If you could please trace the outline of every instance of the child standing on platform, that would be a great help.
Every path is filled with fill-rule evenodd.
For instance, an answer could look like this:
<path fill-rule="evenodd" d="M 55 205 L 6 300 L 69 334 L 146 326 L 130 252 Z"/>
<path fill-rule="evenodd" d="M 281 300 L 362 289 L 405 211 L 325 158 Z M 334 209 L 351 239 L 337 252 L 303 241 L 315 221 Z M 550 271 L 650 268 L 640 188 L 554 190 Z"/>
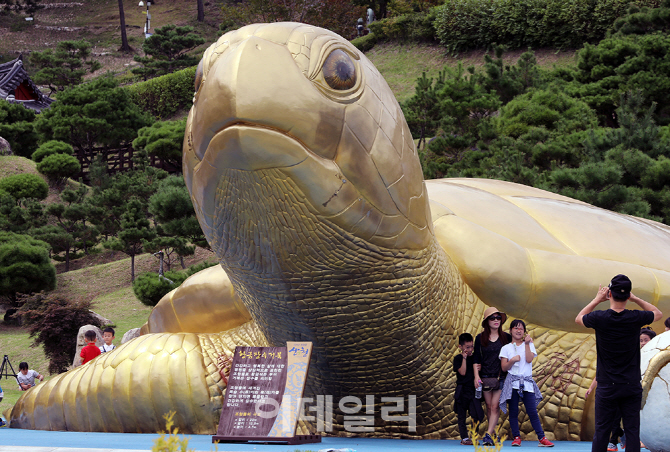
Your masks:
<path fill-rule="evenodd" d="M 502 347 L 500 352 L 501 366 L 502 370 L 508 372 L 500 399 L 500 409 L 506 413 L 506 405 L 509 404 L 509 421 L 513 437 L 512 446 L 520 446 L 521 442 L 518 417 L 519 411 L 519 400 L 523 401 L 528 416 L 539 440 L 539 447 L 554 447 L 553 443 L 546 438 L 537 412 L 537 405 L 542 396 L 538 387 L 532 377 L 532 361 L 537 355 L 532 339 L 526 332 L 526 325 L 521 319 L 511 321 L 510 330 L 512 337 L 512 342 Z"/>
<path fill-rule="evenodd" d="M 84 335 L 87 345 L 82 348 L 80 354 L 81 359 L 82 357 L 82 365 L 85 364 L 101 354 L 100 349 L 96 346 L 96 342 L 97 336 L 94 330 L 87 330 Z"/>
<path fill-rule="evenodd" d="M 457 413 L 458 425 L 462 445 L 473 445 L 472 441 L 469 437 L 466 425 L 467 415 L 469 411 L 473 424 L 483 421 L 484 417 L 480 399 L 475 398 L 474 377 L 474 361 L 472 356 L 474 348 L 472 335 L 468 333 L 464 333 L 459 336 L 459 343 L 458 347 L 461 352 L 454 359 L 453 364 L 453 368 L 457 376 L 457 384 L 454 397 L 454 410 Z"/>
<path fill-rule="evenodd" d="M 103 338 L 104 344 L 99 347 L 101 353 L 109 352 L 115 349 L 115 345 L 113 343 L 115 336 L 115 332 L 113 328 L 108 327 L 103 330 Z"/>

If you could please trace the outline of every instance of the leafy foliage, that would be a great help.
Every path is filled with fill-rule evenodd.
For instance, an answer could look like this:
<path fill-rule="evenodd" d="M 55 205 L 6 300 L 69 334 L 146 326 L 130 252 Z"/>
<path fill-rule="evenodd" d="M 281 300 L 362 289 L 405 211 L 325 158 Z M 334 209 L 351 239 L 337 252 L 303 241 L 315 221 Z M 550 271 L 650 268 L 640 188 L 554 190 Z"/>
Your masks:
<path fill-rule="evenodd" d="M 156 29 L 154 34 L 144 41 L 142 48 L 147 57 L 134 56 L 135 61 L 141 63 L 144 67 L 131 70 L 133 73 L 143 76 L 145 80 L 151 77 L 163 75 L 191 66 L 197 65 L 199 57 L 188 54 L 188 52 L 205 43 L 204 39 L 197 34 L 191 26 L 166 25 L 166 26 Z"/>
<path fill-rule="evenodd" d="M 139 150 L 143 149 L 150 155 L 156 156 L 178 167 L 181 167 L 182 155 L 182 149 L 185 132 L 186 123 L 186 119 L 176 121 L 167 121 L 157 122 L 150 126 L 143 128 L 138 131 L 138 136 L 132 143 L 134 149 Z"/>
<path fill-rule="evenodd" d="M 190 267 L 184 271 L 171 271 L 165 272 L 164 277 L 160 277 L 158 274 L 151 272 L 144 273 L 138 276 L 133 283 L 133 290 L 137 298 L 144 304 L 148 306 L 155 306 L 163 296 L 175 289 L 190 276 L 204 269 L 219 264 L 208 262 L 203 263 Z"/>
<path fill-rule="evenodd" d="M 187 275 L 183 272 L 171 271 L 167 271 L 162 277 L 155 273 L 149 272 L 138 275 L 133 282 L 133 290 L 137 298 L 144 304 L 148 306 L 155 306 L 165 294 L 175 289 L 186 279 Z"/>
<path fill-rule="evenodd" d="M 41 0 L 1 0 L 0 4 L 4 13 L 24 13 L 28 16 L 32 16 L 37 11 L 44 8 L 44 5 L 39 4 Z"/>
<path fill-rule="evenodd" d="M 56 271 L 49 257 L 49 244 L 25 235 L 8 232 L 0 232 L 0 295 L 6 296 L 15 301 L 16 293 L 29 293 L 42 290 L 54 290 L 56 283 Z"/>
<path fill-rule="evenodd" d="M 58 99 L 50 108 L 41 113 L 34 127 L 45 140 L 54 139 L 70 143 L 76 151 L 92 151 L 96 145 L 119 145 L 124 142 L 134 139 L 139 129 L 152 123 L 150 117 L 144 113 L 130 100 L 128 91 L 118 87 L 117 83 L 110 75 L 96 79 L 89 83 L 69 88 L 59 94 Z"/>
<path fill-rule="evenodd" d="M 51 203 L 46 207 L 45 212 L 50 218 L 49 224 L 33 231 L 34 236 L 50 244 L 53 253 L 64 253 L 65 271 L 69 271 L 69 264 L 72 252 L 76 254 L 77 249 L 86 249 L 95 244 L 98 234 L 97 228 L 93 227 L 88 221 L 91 216 L 91 205 L 84 201 L 89 189 L 81 183 L 76 191 L 67 187 L 61 194 L 62 203 Z"/>
<path fill-rule="evenodd" d="M 61 154 L 72 155 L 74 151 L 73 147 L 67 143 L 61 141 L 55 140 L 50 140 L 45 143 L 39 146 L 36 151 L 32 153 L 31 159 L 37 163 L 41 162 L 45 157 L 55 154 Z"/>
<path fill-rule="evenodd" d="M 624 15 L 629 4 L 629 0 L 599 0 L 591 2 L 574 0 L 446 0 L 444 4 L 438 7 L 434 24 L 439 41 L 452 53 L 475 48 L 490 48 L 495 43 L 504 43 L 511 48 L 532 46 L 538 47 L 575 48 L 587 42 L 596 41 L 603 38 L 616 19 Z M 658 6 L 658 0 L 638 0 L 633 3 L 643 6 Z"/>
<path fill-rule="evenodd" d="M 131 100 L 139 106 L 141 110 L 147 112 L 160 119 L 173 116 L 180 111 L 188 110 L 192 104 L 195 80 L 196 67 L 191 67 L 173 73 L 134 84 L 125 88 L 129 95 Z"/>
<path fill-rule="evenodd" d="M 61 91 L 68 87 L 81 84 L 84 76 L 87 72 L 91 73 L 101 68 L 101 64 L 97 61 L 91 59 L 91 44 L 85 40 L 78 41 L 59 41 L 54 50 L 48 49 L 42 52 L 31 52 L 29 61 L 39 69 L 32 77 L 35 83 L 49 86 L 52 92 Z"/>
<path fill-rule="evenodd" d="M 133 170 L 117 174 L 112 178 L 100 177 L 101 183 L 93 186 L 92 196 L 88 198 L 91 211 L 90 221 L 95 224 L 102 235 L 108 239 L 116 235 L 121 228 L 123 214 L 127 211 L 128 204 L 134 200 L 140 202 L 143 215 L 148 218 L 148 200 L 157 189 L 160 181 L 168 175 L 165 171 L 149 166 L 146 151 L 137 151 L 133 158 Z"/>
<path fill-rule="evenodd" d="M 34 130 L 33 125 L 36 116 L 33 111 L 18 104 L 13 104 L 4 100 L 0 100 L 0 136 L 9 142 L 11 148 L 14 154 L 25 157 L 29 157 L 37 147 L 39 136 Z"/>
<path fill-rule="evenodd" d="M 10 195 L 19 203 L 24 198 L 30 198 L 42 200 L 46 198 L 48 194 L 48 186 L 42 177 L 34 174 L 14 174 L 0 179 L 0 190 L 4 191 Z"/>
<path fill-rule="evenodd" d="M 67 178 L 73 177 L 81 171 L 81 166 L 77 158 L 71 155 L 63 154 L 53 154 L 48 156 L 47 156 L 37 164 L 37 169 L 40 173 L 45 175 L 54 186 L 61 186 Z"/>
<path fill-rule="evenodd" d="M 579 53 L 579 58 L 574 76 L 575 80 L 567 89 L 575 96 L 580 97 L 599 113 L 601 124 L 611 127 L 616 125 L 616 110 L 620 94 L 624 92 L 640 89 L 647 100 L 645 107 L 649 107 L 652 100 L 658 104 L 653 117 L 661 125 L 670 124 L 670 65 L 667 58 L 670 53 L 670 35 L 658 32 L 645 35 L 631 34 L 623 34 L 627 27 L 622 26 L 617 34 L 603 40 L 596 45 L 586 45 Z M 670 7 L 649 10 L 648 15 L 670 15 Z M 639 13 L 635 13 L 623 19 L 628 21 Z"/>
<path fill-rule="evenodd" d="M 52 294 L 36 294 L 25 302 L 19 311 L 23 318 L 25 324 L 29 325 L 30 336 L 34 338 L 34 345 L 42 345 L 45 354 L 49 359 L 49 372 L 53 374 L 67 371 L 75 356 L 78 330 L 82 326 L 89 324 L 102 327 L 97 317 L 91 312 L 91 303 L 87 301 L 71 301 Z"/>
<path fill-rule="evenodd" d="M 33 228 L 43 226 L 46 222 L 46 217 L 44 213 L 42 204 L 36 199 L 32 198 L 22 199 L 20 203 L 12 196 L 5 191 L 0 190 L 0 230 L 19 233 L 25 233 Z"/>
<path fill-rule="evenodd" d="M 147 250 L 151 252 L 163 250 L 165 255 L 169 271 L 171 263 L 170 257 L 175 252 L 180 258 L 194 254 L 195 248 L 191 244 L 205 248 L 209 247 L 196 217 L 190 195 L 182 177 L 173 176 L 162 180 L 157 190 L 149 200 L 149 212 L 153 215 L 156 226 L 157 237 L 147 246 Z"/>
<path fill-rule="evenodd" d="M 431 10 L 418 12 L 409 11 L 404 14 L 372 22 L 368 26 L 376 41 L 391 40 L 424 42 L 431 42 L 437 40 L 435 26 L 435 22 L 437 15 L 437 9 L 429 9 Z"/>
<path fill-rule="evenodd" d="M 155 238 L 156 234 L 149 221 L 146 217 L 144 204 L 138 199 L 132 199 L 126 204 L 124 213 L 121 216 L 120 229 L 114 237 L 104 243 L 105 247 L 111 249 L 125 253 L 131 258 L 131 280 L 135 280 L 134 267 L 134 260 L 135 256 L 142 253 L 145 242 L 149 241 Z"/>

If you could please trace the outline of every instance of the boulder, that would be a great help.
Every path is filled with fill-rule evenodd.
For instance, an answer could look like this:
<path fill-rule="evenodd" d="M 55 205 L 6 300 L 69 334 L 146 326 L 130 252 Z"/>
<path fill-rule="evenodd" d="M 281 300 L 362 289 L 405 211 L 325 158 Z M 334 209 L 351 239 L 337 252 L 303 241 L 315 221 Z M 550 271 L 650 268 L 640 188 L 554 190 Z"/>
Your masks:
<path fill-rule="evenodd" d="M 86 325 L 79 328 L 77 339 L 77 345 L 75 355 L 73 362 L 72 367 L 78 367 L 81 363 L 81 356 L 80 358 L 81 349 L 86 345 L 86 341 L 84 336 L 86 331 L 91 330 L 95 330 L 97 338 L 96 341 L 96 346 L 100 347 L 104 342 L 101 329 L 95 326 L 91 325 Z"/>
<path fill-rule="evenodd" d="M 111 320 L 108 319 L 98 314 L 93 311 L 90 311 L 91 314 L 100 321 L 100 324 L 104 326 L 112 324 Z"/>
<path fill-rule="evenodd" d="M 135 338 L 140 336 L 140 328 L 135 328 L 128 330 L 123 336 L 122 341 L 121 339 L 121 344 L 123 344 Z"/>
<path fill-rule="evenodd" d="M 13 155 L 10 145 L 8 141 L 1 137 L 0 138 L 0 156 L 11 155 Z"/>

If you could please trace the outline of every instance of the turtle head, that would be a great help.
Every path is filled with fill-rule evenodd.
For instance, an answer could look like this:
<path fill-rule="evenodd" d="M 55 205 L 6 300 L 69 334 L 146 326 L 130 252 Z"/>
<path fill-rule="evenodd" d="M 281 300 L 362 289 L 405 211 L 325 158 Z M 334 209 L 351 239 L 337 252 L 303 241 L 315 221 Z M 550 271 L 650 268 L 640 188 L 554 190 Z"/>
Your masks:
<path fill-rule="evenodd" d="M 218 193 L 230 180 L 231 174 L 262 174 L 265 181 L 272 178 L 290 181 L 292 196 L 321 221 L 329 222 L 372 244 L 389 248 L 424 249 L 432 238 L 432 225 L 422 173 L 415 146 L 401 110 L 384 79 L 364 55 L 343 38 L 327 30 L 299 23 L 274 23 L 250 25 L 224 35 L 206 51 L 197 69 L 194 102 L 188 119 L 184 144 L 184 173 L 201 225 L 211 243 L 226 208 Z M 259 196 L 254 178 L 236 178 L 238 196 Z"/>

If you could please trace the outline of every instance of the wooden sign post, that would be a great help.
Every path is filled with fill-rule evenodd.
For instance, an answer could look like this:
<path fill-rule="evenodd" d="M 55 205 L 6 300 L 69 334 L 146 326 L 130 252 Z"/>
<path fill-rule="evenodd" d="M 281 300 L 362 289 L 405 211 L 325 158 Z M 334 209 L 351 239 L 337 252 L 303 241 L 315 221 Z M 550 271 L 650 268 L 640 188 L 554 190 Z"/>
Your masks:
<path fill-rule="evenodd" d="M 231 369 L 217 433 L 212 438 L 212 442 L 266 442 L 294 444 L 321 442 L 321 435 L 295 435 L 312 347 L 312 342 L 287 342 L 287 347 L 236 347 Z"/>

